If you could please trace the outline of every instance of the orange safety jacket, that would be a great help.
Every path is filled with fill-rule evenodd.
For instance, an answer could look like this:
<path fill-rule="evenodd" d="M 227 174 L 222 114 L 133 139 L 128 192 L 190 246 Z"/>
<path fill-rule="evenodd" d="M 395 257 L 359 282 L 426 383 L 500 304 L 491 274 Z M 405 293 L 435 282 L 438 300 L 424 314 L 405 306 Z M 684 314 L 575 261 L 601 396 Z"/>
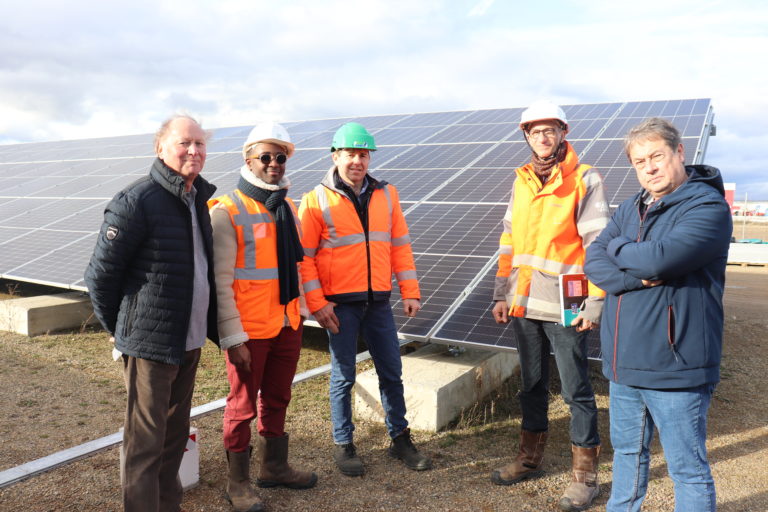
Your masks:
<path fill-rule="evenodd" d="M 510 315 L 556 322 L 560 320 L 560 298 L 558 290 L 558 274 L 583 273 L 586 249 L 608 223 L 609 212 L 600 175 L 593 167 L 578 163 L 578 156 L 568 142 L 565 160 L 554 167 L 548 180 L 543 186 L 530 163 L 517 169 L 509 205 L 504 218 L 504 229 L 500 239 L 500 250 L 494 300 L 507 300 Z M 601 300 L 606 294 L 590 282 L 588 291 L 590 298 Z M 596 316 L 588 319 L 599 322 L 600 303 Z"/>
<path fill-rule="evenodd" d="M 272 215 L 263 204 L 246 195 L 238 189 L 232 193 L 212 199 L 208 202 L 209 210 L 218 204 L 223 205 L 228 212 L 237 237 L 237 253 L 235 265 L 233 287 L 236 306 L 240 314 L 242 326 L 250 339 L 267 339 L 277 336 L 287 320 L 293 330 L 297 329 L 301 321 L 299 301 L 298 296 L 286 305 L 281 305 L 279 288 L 276 226 Z M 292 210 L 299 235 L 301 231 L 295 206 L 290 199 L 285 198 Z"/>
<path fill-rule="evenodd" d="M 367 210 L 368 225 L 364 226 L 353 202 L 333 180 L 337 170 L 332 168 L 321 183 L 303 197 L 299 210 L 303 231 L 302 242 L 305 254 L 301 268 L 302 280 L 308 309 L 314 313 L 331 301 L 337 303 L 372 300 L 388 300 L 391 293 L 393 270 L 403 298 L 421 299 L 408 230 L 400 205 L 397 191 L 394 186 L 368 177 L 368 187 L 373 187 Z"/>

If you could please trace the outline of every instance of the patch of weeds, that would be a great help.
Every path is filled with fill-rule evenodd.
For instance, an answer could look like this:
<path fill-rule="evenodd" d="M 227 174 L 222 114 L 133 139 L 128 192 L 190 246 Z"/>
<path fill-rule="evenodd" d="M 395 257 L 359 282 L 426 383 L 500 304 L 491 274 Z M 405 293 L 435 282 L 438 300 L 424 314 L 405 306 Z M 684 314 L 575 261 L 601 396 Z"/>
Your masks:
<path fill-rule="evenodd" d="M 448 433 L 448 434 L 438 441 L 438 446 L 441 448 L 447 448 L 454 445 L 458 442 L 458 436 L 452 433 Z"/>
<path fill-rule="evenodd" d="M 38 405 L 38 402 L 34 400 L 30 399 L 23 399 L 19 401 L 16 404 L 17 407 L 33 407 Z"/>

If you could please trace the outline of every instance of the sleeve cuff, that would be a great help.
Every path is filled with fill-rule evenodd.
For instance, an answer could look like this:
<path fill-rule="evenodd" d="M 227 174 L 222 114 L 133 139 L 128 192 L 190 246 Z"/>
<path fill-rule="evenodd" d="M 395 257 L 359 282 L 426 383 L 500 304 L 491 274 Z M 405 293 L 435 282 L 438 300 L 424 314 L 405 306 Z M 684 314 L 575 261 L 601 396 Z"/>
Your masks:
<path fill-rule="evenodd" d="M 220 339 L 220 347 L 222 350 L 226 350 L 235 345 L 243 343 L 249 340 L 248 334 L 244 332 L 240 332 Z"/>
<path fill-rule="evenodd" d="M 597 324 L 600 323 L 604 300 L 602 297 L 589 296 L 585 301 L 581 314 L 583 318 Z"/>
<path fill-rule="evenodd" d="M 497 276 L 495 279 L 494 288 L 493 298 L 494 302 L 500 301 L 502 300 L 506 301 L 506 296 L 508 277 Z"/>

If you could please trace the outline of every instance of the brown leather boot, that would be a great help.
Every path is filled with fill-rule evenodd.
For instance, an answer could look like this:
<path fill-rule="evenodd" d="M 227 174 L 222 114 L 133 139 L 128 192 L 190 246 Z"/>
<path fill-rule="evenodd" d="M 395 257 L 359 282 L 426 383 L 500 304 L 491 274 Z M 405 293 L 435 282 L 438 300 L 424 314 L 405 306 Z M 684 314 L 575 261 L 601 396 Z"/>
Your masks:
<path fill-rule="evenodd" d="M 226 491 L 226 496 L 232 505 L 235 512 L 261 512 L 265 510 L 262 502 L 251 485 L 249 475 L 250 460 L 252 447 L 242 452 L 226 452 L 228 464 L 229 473 Z"/>
<path fill-rule="evenodd" d="M 492 482 L 498 485 L 509 485 L 517 483 L 525 479 L 534 478 L 540 476 L 544 473 L 542 469 L 543 455 L 548 435 L 547 431 L 538 433 L 521 430 L 519 453 L 515 459 L 509 464 L 492 472 L 491 478 Z"/>
<path fill-rule="evenodd" d="M 572 445 L 573 463 L 572 461 L 573 480 L 566 490 L 559 503 L 561 509 L 565 511 L 582 511 L 588 508 L 599 494 L 598 473 L 598 462 L 600 450 L 600 446 L 585 448 Z"/>
<path fill-rule="evenodd" d="M 259 436 L 259 449 L 262 461 L 258 477 L 256 481 L 258 486 L 263 488 L 281 486 L 293 489 L 307 489 L 315 486 L 318 477 L 314 472 L 296 471 L 287 463 L 289 435 L 285 433 L 282 437 L 270 438 Z"/>

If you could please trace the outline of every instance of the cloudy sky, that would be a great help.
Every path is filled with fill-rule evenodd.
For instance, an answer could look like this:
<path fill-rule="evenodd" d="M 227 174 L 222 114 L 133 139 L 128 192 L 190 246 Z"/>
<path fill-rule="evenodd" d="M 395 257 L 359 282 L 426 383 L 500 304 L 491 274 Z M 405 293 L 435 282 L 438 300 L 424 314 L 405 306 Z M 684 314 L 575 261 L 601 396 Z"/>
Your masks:
<path fill-rule="evenodd" d="M 5 4 L 0 26 L 0 144 L 153 132 L 161 120 L 177 110 L 196 114 L 208 128 L 251 124 L 266 117 L 285 121 L 328 117 L 524 106 L 537 99 L 576 103 L 711 97 L 718 134 L 711 139 L 706 162 L 721 169 L 726 181 L 737 182 L 737 198 L 768 200 L 768 171 L 759 151 L 768 148 L 768 7 L 763 0 L 646 0 L 630 2 L 611 0 L 516 1 L 502 0 L 355 0 L 214 0 L 52 1 L 24 0 Z"/>

